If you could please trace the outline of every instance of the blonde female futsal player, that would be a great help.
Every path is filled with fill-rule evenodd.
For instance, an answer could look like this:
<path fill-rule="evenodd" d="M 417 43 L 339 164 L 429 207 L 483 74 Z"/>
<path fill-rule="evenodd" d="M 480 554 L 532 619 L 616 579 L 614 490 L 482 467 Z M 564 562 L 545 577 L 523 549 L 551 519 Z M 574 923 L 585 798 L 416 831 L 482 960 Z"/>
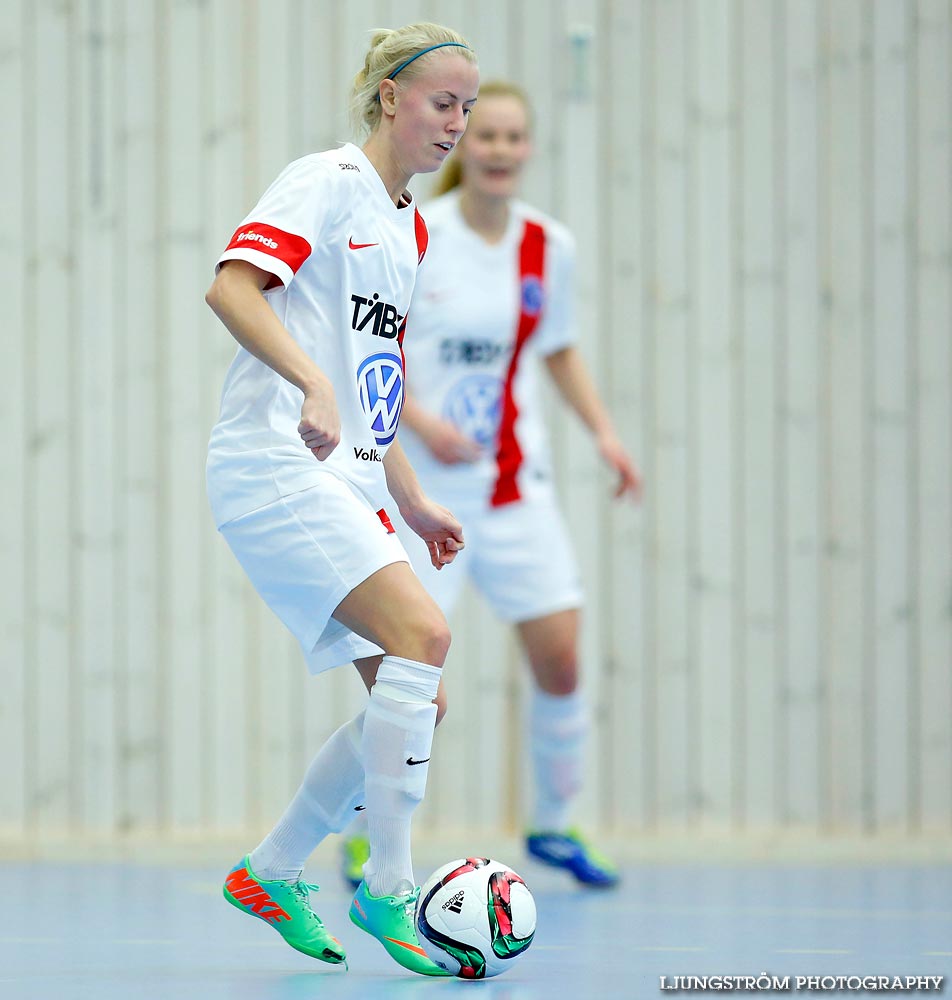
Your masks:
<path fill-rule="evenodd" d="M 515 625 L 534 678 L 529 717 L 535 796 L 526 842 L 529 854 L 544 862 L 567 870 L 583 885 L 608 886 L 617 882 L 616 869 L 569 827 L 569 811 L 581 781 L 586 712 L 579 686 L 578 637 L 582 593 L 568 535 L 553 489 L 537 381 L 539 358 L 563 398 L 592 432 L 598 452 L 617 477 L 617 495 L 638 493 L 638 473 L 619 440 L 574 344 L 573 292 L 574 244 L 565 227 L 515 198 L 521 171 L 530 153 L 529 110 L 524 92 L 508 83 L 484 84 L 466 136 L 441 178 L 444 195 L 426 206 L 431 249 L 420 273 L 413 305 L 413 338 L 407 344 L 408 394 L 401 439 L 427 493 L 450 506 L 466 527 L 467 546 L 452 574 L 438 575 L 411 553 L 415 570 L 447 615 L 461 592 L 465 570 L 502 619 Z M 345 850 L 347 877 L 359 879 L 360 840 L 351 839 Z"/>
<path fill-rule="evenodd" d="M 371 854 L 349 912 L 354 923 L 378 939 L 398 963 L 421 974 L 443 974 L 420 950 L 412 919 L 417 894 L 410 855 L 410 817 L 424 793 L 441 671 L 451 638 L 443 615 L 412 571 L 391 523 L 397 512 L 426 548 L 435 571 L 451 561 L 464 546 L 460 525 L 448 510 L 426 498 L 395 437 L 403 401 L 402 341 L 419 263 L 426 251 L 427 231 L 405 187 L 415 173 L 436 171 L 461 137 L 479 88 L 475 53 L 457 33 L 435 24 L 417 24 L 376 34 L 354 89 L 355 118 L 370 131 L 361 149 L 351 144 L 290 163 L 240 225 L 222 256 L 207 301 L 240 345 L 225 380 L 219 419 L 211 435 L 207 468 L 209 496 L 217 525 L 259 593 L 300 641 L 312 673 L 354 661 L 371 694 L 365 711 L 338 729 L 318 752 L 288 809 L 271 832 L 227 877 L 223 894 L 233 905 L 270 923 L 292 947 L 325 962 L 344 962 L 344 950 L 311 909 L 308 885 L 300 879 L 306 858 L 329 832 L 342 830 L 357 804 L 366 804 Z"/>

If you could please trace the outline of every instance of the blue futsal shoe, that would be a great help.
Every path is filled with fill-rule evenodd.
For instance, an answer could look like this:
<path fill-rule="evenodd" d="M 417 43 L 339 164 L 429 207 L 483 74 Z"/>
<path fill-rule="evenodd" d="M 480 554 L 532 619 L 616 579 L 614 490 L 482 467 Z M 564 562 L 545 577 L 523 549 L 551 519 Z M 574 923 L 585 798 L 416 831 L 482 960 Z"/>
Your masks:
<path fill-rule="evenodd" d="M 563 832 L 543 831 L 529 832 L 526 837 L 526 847 L 530 856 L 550 866 L 564 869 L 572 874 L 579 883 L 592 887 L 609 888 L 618 884 L 620 876 L 616 868 L 601 854 L 584 841 L 577 831 L 571 830 Z"/>

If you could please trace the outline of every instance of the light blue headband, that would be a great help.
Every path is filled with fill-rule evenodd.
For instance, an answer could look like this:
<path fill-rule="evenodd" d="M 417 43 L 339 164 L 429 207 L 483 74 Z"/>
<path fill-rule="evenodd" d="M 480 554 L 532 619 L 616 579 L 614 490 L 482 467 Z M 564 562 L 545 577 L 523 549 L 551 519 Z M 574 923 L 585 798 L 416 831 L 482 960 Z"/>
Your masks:
<path fill-rule="evenodd" d="M 443 43 L 439 43 L 424 49 L 418 52 L 402 63 L 386 78 L 393 79 L 411 63 L 418 58 L 427 53 L 439 48 L 451 46 L 452 47 L 460 47 L 468 49 L 470 47 L 462 43 L 452 42 L 447 42 Z M 379 91 L 375 98 L 379 103 Z"/>

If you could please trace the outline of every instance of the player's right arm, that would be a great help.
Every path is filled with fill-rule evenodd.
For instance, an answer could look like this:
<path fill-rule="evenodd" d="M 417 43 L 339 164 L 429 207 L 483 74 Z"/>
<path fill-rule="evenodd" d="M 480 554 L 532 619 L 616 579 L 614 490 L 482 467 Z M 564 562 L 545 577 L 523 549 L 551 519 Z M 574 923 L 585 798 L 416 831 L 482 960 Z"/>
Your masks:
<path fill-rule="evenodd" d="M 481 456 L 482 450 L 477 442 L 463 434 L 454 424 L 431 413 L 420 406 L 411 394 L 406 393 L 400 420 L 418 435 L 436 459 L 443 464 L 449 465 L 474 462 Z"/>
<path fill-rule="evenodd" d="M 300 390 L 304 396 L 298 430 L 305 444 L 318 460 L 323 461 L 334 451 L 340 440 L 341 428 L 334 390 L 328 378 L 288 332 L 264 298 L 263 291 L 275 276 L 245 260 L 225 260 L 205 296 L 208 304 L 239 344 L 246 350 Z"/>

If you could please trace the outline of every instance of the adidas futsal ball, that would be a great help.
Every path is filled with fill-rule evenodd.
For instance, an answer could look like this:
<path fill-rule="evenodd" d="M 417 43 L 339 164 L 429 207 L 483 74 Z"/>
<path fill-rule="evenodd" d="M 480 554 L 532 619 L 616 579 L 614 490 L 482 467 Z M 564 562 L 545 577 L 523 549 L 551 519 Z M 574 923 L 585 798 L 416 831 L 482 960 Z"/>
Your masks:
<path fill-rule="evenodd" d="M 504 972 L 531 945 L 536 927 L 536 909 L 532 895 L 522 878 L 502 863 L 486 858 L 466 858 L 449 862 L 436 870 L 421 888 L 416 913 L 416 922 L 420 944 L 433 962 L 460 978 L 471 979 L 488 978 Z"/>

